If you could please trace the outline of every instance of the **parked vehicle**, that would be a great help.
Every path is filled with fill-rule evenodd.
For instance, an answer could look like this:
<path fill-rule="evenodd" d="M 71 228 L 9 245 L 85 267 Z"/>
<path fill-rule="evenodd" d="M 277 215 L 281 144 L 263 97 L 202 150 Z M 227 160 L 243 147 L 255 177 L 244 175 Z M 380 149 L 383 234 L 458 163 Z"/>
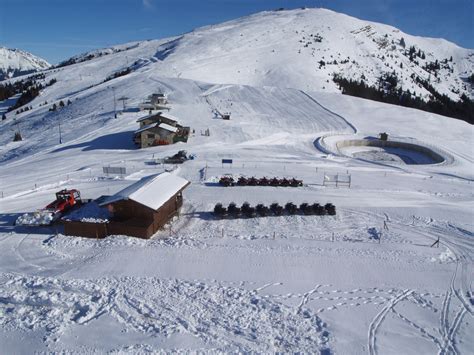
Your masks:
<path fill-rule="evenodd" d="M 232 176 L 230 175 L 225 175 L 221 177 L 219 181 L 219 184 L 226 187 L 233 186 L 235 185 L 235 182 Z"/>
<path fill-rule="evenodd" d="M 256 213 L 261 216 L 263 217 L 268 215 L 269 213 L 269 208 L 263 204 L 262 205 L 261 203 L 256 206 Z"/>
<path fill-rule="evenodd" d="M 221 217 L 225 215 L 226 214 L 226 210 L 221 203 L 217 203 L 214 208 L 214 213 L 216 216 Z"/>
<path fill-rule="evenodd" d="M 229 215 L 235 217 L 236 217 L 240 214 L 241 210 L 239 207 L 238 208 L 234 202 L 231 202 L 228 207 L 227 210 Z"/>
<path fill-rule="evenodd" d="M 325 206 L 325 211 L 326 211 L 328 215 L 336 215 L 336 207 L 331 203 L 327 203 Z"/>
<path fill-rule="evenodd" d="M 56 193 L 56 199 L 44 208 L 35 212 L 23 214 L 15 221 L 15 225 L 37 226 L 46 225 L 50 225 L 75 206 L 80 205 L 82 201 L 79 190 L 73 189 L 69 190 L 65 189 Z"/>
<path fill-rule="evenodd" d="M 277 203 L 272 203 L 270 207 L 270 209 L 274 215 L 279 216 L 283 213 L 283 207 L 281 206 Z"/>
<path fill-rule="evenodd" d="M 289 215 L 293 215 L 296 214 L 297 210 L 297 206 L 294 204 L 290 202 L 288 202 L 285 206 L 285 210 Z"/>

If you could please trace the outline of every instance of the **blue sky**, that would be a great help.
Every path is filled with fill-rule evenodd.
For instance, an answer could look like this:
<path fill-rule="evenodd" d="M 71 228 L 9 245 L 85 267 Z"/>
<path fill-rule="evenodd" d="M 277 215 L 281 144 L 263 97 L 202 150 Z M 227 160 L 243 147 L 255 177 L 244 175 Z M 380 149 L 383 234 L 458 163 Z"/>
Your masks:
<path fill-rule="evenodd" d="M 200 26 L 217 23 L 264 10 L 279 8 L 314 7 L 324 7 L 363 19 L 385 23 L 395 26 L 410 34 L 434 37 L 442 37 L 468 48 L 474 48 L 474 0 L 468 0 L 221 0 L 0 0 L 0 46 L 23 49 L 44 58 L 54 64 L 71 56 L 94 49 L 136 40 L 161 38 L 183 33 Z"/>

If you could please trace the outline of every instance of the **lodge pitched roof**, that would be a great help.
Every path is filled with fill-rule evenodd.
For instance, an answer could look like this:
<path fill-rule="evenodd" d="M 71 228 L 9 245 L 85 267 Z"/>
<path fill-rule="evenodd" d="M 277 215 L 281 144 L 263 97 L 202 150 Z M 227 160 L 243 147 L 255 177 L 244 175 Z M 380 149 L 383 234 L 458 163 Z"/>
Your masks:
<path fill-rule="evenodd" d="M 156 120 L 159 120 L 160 117 L 164 118 L 178 122 L 179 120 L 178 118 L 168 113 L 167 113 L 160 111 L 159 112 L 150 114 L 142 117 L 136 120 L 138 121 L 135 122 L 141 122 L 147 119 L 152 119 L 150 118 L 156 117 Z"/>
<path fill-rule="evenodd" d="M 100 203 L 100 206 L 104 206 L 116 202 L 124 200 L 132 200 L 156 211 L 168 201 L 172 197 L 190 184 L 190 182 L 176 175 L 166 172 L 145 177 L 115 194 L 115 195 L 109 197 Z"/>

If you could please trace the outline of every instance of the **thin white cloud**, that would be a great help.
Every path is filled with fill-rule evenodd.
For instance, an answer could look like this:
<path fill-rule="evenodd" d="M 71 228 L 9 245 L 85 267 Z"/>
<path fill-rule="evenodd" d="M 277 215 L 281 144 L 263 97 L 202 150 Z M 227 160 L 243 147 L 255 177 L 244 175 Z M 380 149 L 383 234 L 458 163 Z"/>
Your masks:
<path fill-rule="evenodd" d="M 148 9 L 154 8 L 153 7 L 152 0 L 142 0 L 143 6 Z"/>

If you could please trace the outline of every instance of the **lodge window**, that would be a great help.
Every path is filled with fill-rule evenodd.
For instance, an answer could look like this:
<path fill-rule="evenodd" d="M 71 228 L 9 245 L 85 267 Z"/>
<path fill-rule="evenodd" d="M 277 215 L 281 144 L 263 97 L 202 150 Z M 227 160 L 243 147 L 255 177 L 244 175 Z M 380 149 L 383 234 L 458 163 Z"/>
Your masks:
<path fill-rule="evenodd" d="M 154 139 L 155 135 L 154 137 L 154 134 L 147 134 L 147 138 Z"/>

